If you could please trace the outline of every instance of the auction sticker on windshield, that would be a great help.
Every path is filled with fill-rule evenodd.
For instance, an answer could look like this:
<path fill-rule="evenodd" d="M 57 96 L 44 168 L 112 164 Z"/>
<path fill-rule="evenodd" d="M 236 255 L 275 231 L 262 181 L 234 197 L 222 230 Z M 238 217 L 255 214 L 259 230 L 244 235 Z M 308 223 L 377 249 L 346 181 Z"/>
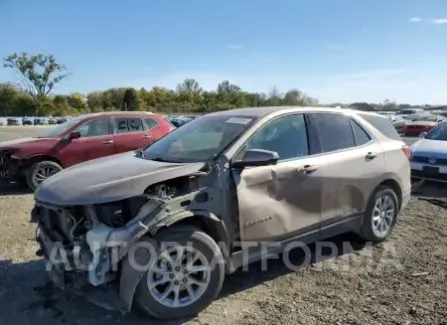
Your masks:
<path fill-rule="evenodd" d="M 243 124 L 247 124 L 253 120 L 249 118 L 233 117 L 226 121 L 226 123 Z"/>

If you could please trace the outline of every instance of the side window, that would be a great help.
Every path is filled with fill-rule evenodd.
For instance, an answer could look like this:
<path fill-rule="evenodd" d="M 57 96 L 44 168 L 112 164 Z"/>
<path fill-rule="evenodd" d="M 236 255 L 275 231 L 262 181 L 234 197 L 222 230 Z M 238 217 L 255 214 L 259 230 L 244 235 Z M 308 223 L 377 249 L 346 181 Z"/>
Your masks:
<path fill-rule="evenodd" d="M 110 120 L 107 118 L 101 118 L 99 119 L 92 120 L 79 127 L 76 131 L 81 133 L 81 137 L 89 137 L 102 136 L 110 134 Z"/>
<path fill-rule="evenodd" d="M 128 120 L 128 124 L 129 132 L 139 132 L 144 130 L 142 120 L 139 118 L 129 118 Z"/>
<path fill-rule="evenodd" d="M 269 122 L 258 130 L 255 133 L 245 145 L 245 150 L 252 149 L 263 149 L 277 152 L 279 156 L 280 160 L 296 158 L 309 155 L 309 150 L 306 125 L 304 114 L 297 114 L 293 115 L 289 115 L 277 118 Z"/>
<path fill-rule="evenodd" d="M 382 116 L 376 115 L 359 113 L 358 115 L 369 123 L 379 131 L 385 136 L 393 140 L 401 140 L 400 136 L 391 122 L 388 118 Z"/>
<path fill-rule="evenodd" d="M 353 129 L 356 143 L 357 146 L 360 146 L 369 142 L 371 139 L 370 137 L 362 127 L 355 121 L 351 119 Z"/>
<path fill-rule="evenodd" d="M 127 121 L 127 119 L 125 118 L 115 118 L 115 132 L 119 134 L 121 133 L 125 133 L 129 132 Z"/>
<path fill-rule="evenodd" d="M 352 130 L 350 118 L 342 114 L 322 113 L 315 113 L 314 118 L 319 134 L 322 152 L 328 152 L 355 147 L 356 145 L 354 135 Z"/>
<path fill-rule="evenodd" d="M 146 127 L 147 130 L 153 129 L 153 128 L 157 127 L 159 123 L 155 119 L 151 118 L 145 118 L 144 120 Z"/>

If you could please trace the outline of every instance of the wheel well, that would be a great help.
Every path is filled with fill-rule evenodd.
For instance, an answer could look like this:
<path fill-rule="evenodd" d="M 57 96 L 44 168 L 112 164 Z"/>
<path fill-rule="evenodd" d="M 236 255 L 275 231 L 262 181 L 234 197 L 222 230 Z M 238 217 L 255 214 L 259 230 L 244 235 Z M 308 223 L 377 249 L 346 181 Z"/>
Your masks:
<path fill-rule="evenodd" d="M 218 243 L 224 239 L 220 238 L 219 231 L 214 227 L 212 222 L 207 222 L 204 217 L 198 216 L 192 216 L 194 217 L 190 217 L 183 219 L 181 219 L 168 227 L 184 225 L 196 227 L 206 233 L 217 243 Z"/>
<path fill-rule="evenodd" d="M 39 156 L 34 156 L 30 158 L 25 160 L 23 167 L 26 168 L 37 162 L 44 161 L 51 161 L 56 163 L 63 167 L 62 163 L 57 159 L 51 156 L 43 155 L 37 155 Z"/>
<path fill-rule="evenodd" d="M 395 180 L 391 179 L 388 179 L 379 184 L 379 186 L 387 186 L 394 190 L 398 198 L 398 203 L 400 208 L 402 201 L 402 191 L 400 186 Z"/>

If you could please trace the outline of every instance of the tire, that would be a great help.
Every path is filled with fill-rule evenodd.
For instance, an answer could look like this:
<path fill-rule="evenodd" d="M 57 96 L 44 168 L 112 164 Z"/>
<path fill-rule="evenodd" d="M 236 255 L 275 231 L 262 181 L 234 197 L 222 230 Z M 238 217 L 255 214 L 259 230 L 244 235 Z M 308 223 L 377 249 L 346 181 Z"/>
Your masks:
<path fill-rule="evenodd" d="M 41 182 L 38 176 L 38 172 L 45 168 L 49 169 L 54 171 L 55 172 L 47 177 L 49 177 L 62 170 L 63 168 L 58 164 L 52 161 L 40 161 L 33 164 L 27 169 L 26 174 L 26 182 L 29 188 L 33 191 L 34 191 L 38 188 L 41 183 Z"/>
<path fill-rule="evenodd" d="M 136 290 L 134 298 L 135 304 L 138 309 L 148 315 L 163 320 L 170 320 L 184 318 L 193 316 L 210 305 L 215 299 L 221 290 L 225 276 L 225 267 L 221 250 L 215 241 L 207 234 L 198 228 L 187 226 L 179 226 L 161 231 L 155 235 L 156 251 L 157 256 L 151 256 L 151 261 L 156 261 L 163 251 L 161 246 L 161 242 L 178 243 L 178 246 L 190 244 L 193 249 L 199 251 L 211 267 L 207 269 L 208 271 L 201 273 L 208 275 L 208 284 L 198 299 L 185 306 L 168 306 L 156 300 L 149 289 L 150 271 L 146 272 L 139 284 Z M 185 296 L 187 291 L 180 278 L 176 283 L 180 285 L 181 291 Z M 213 260 L 218 262 L 212 267 Z M 191 289 L 195 284 L 191 282 Z M 174 286 L 176 282 L 170 282 Z M 178 274 L 182 274 L 181 270 Z M 150 254 L 148 250 L 147 254 Z"/>
<path fill-rule="evenodd" d="M 360 236 L 367 241 L 378 242 L 384 241 L 392 232 L 397 221 L 400 207 L 398 198 L 394 190 L 388 186 L 381 185 L 374 191 L 369 200 L 365 213 L 360 233 Z M 387 230 L 379 233 L 378 230 L 374 225 L 381 221 L 374 221 L 374 215 L 377 214 L 376 205 L 377 201 L 381 198 L 393 206 L 393 213 L 386 213 L 379 218 L 388 226 Z"/>

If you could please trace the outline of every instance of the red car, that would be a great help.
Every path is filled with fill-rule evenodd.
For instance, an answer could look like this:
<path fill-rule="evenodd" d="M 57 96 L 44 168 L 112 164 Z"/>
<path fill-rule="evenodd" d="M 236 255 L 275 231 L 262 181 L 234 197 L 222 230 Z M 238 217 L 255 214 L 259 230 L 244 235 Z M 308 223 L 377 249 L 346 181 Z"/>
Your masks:
<path fill-rule="evenodd" d="M 428 118 L 425 120 L 414 121 L 406 123 L 404 130 L 404 135 L 407 136 L 418 136 L 423 132 L 429 132 L 432 128 L 445 120 L 445 118 L 441 117 L 439 118 L 438 118 L 434 121 L 429 120 Z"/>
<path fill-rule="evenodd" d="M 65 168 L 90 160 L 137 149 L 148 146 L 174 129 L 173 125 L 169 123 L 166 116 L 144 112 L 109 112 L 84 115 L 69 120 L 62 124 L 53 127 L 39 137 L 19 139 L 0 143 L 0 180 L 24 183 L 34 190 L 47 178 Z"/>

